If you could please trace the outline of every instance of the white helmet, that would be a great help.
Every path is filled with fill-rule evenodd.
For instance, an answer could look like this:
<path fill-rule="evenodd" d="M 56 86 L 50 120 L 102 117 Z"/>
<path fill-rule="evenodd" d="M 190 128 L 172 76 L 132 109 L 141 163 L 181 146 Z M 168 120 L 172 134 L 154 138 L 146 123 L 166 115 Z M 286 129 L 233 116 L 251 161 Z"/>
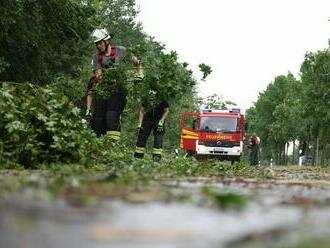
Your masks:
<path fill-rule="evenodd" d="M 157 92 L 153 90 L 149 90 L 149 96 L 153 97 L 156 96 Z"/>
<path fill-rule="evenodd" d="M 98 42 L 102 40 L 107 40 L 111 39 L 111 37 L 108 33 L 108 31 L 104 28 L 102 29 L 95 29 L 92 33 L 91 35 L 94 41 L 94 43 Z"/>

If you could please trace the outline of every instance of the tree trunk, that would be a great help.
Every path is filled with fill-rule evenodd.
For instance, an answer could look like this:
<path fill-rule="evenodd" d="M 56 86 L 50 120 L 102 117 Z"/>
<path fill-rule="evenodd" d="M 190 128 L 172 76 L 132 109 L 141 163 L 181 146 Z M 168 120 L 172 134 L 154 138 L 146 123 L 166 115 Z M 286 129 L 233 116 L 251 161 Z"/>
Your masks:
<path fill-rule="evenodd" d="M 283 149 L 282 164 L 285 165 L 286 165 L 286 143 L 284 143 L 283 145 Z"/>
<path fill-rule="evenodd" d="M 294 139 L 293 143 L 293 147 L 292 158 L 292 165 L 296 164 L 295 161 L 295 151 L 296 153 L 295 149 L 296 151 L 295 141 Z"/>
<path fill-rule="evenodd" d="M 312 164 L 314 167 L 315 163 L 316 149 L 316 140 L 314 140 L 313 143 L 312 158 Z"/>
<path fill-rule="evenodd" d="M 289 153 L 288 155 L 289 143 L 288 141 L 286 144 L 286 152 L 285 161 L 285 165 L 288 165 Z"/>

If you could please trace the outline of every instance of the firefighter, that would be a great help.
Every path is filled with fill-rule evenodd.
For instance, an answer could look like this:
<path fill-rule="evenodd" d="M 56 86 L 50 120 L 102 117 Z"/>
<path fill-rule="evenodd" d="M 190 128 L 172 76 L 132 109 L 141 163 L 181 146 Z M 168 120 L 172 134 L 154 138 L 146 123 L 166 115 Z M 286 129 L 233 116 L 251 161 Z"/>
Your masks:
<path fill-rule="evenodd" d="M 260 140 L 256 133 L 253 133 L 249 140 L 248 148 L 250 148 L 250 155 L 249 157 L 250 165 L 258 165 L 258 160 L 259 146 Z"/>
<path fill-rule="evenodd" d="M 92 60 L 92 67 L 94 75 L 89 82 L 87 91 L 87 100 L 86 117 L 91 119 L 91 126 L 98 137 L 106 134 L 110 140 L 118 141 L 121 135 L 120 128 L 120 118 L 127 101 L 126 97 L 127 93 L 124 87 L 118 87 L 112 90 L 109 94 L 110 95 L 102 96 L 95 95 L 95 88 L 98 83 L 102 84 L 102 75 L 104 74 L 104 70 L 111 68 L 117 68 L 125 64 L 125 58 L 126 48 L 121 46 L 115 46 L 111 44 L 111 36 L 106 29 L 95 29 L 92 33 L 92 37 L 98 51 L 94 56 Z M 143 78 L 143 69 L 139 58 L 133 55 L 131 59 L 136 70 L 135 80 L 140 82 Z M 94 110 L 92 115 L 92 105 L 94 105 Z"/>
<path fill-rule="evenodd" d="M 136 148 L 134 155 L 135 158 L 143 158 L 145 150 L 147 140 L 152 130 L 154 135 L 153 156 L 154 161 L 160 161 L 162 154 L 162 147 L 163 139 L 165 132 L 164 124 L 167 117 L 169 113 L 169 105 L 167 101 L 163 100 L 157 101 L 156 91 L 150 90 L 148 97 L 142 100 L 142 106 L 140 110 L 139 116 L 138 129 L 138 135 L 137 139 Z"/>

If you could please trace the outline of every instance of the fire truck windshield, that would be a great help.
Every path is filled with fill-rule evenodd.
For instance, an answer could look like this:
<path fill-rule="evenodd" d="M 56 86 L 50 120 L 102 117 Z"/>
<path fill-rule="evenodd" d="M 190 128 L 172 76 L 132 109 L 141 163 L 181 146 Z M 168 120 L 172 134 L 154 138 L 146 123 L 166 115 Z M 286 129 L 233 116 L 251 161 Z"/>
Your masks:
<path fill-rule="evenodd" d="M 232 133 L 239 132 L 239 118 L 221 117 L 201 117 L 200 126 L 200 130 L 205 132 L 220 133 Z"/>

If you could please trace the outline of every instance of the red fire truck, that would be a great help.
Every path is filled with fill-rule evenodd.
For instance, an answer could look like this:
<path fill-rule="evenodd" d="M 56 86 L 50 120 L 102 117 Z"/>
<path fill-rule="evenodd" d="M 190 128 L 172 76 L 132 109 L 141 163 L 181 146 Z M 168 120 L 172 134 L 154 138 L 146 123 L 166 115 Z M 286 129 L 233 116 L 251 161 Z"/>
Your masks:
<path fill-rule="evenodd" d="M 243 151 L 243 141 L 245 138 L 245 131 L 246 127 L 244 115 L 241 113 L 240 109 L 222 110 L 217 110 L 207 109 L 197 113 L 191 112 L 184 112 L 182 115 L 182 120 L 181 127 L 182 125 L 181 142 L 180 147 L 190 154 L 194 155 L 199 158 L 203 157 L 218 158 L 222 160 L 239 161 Z"/>

